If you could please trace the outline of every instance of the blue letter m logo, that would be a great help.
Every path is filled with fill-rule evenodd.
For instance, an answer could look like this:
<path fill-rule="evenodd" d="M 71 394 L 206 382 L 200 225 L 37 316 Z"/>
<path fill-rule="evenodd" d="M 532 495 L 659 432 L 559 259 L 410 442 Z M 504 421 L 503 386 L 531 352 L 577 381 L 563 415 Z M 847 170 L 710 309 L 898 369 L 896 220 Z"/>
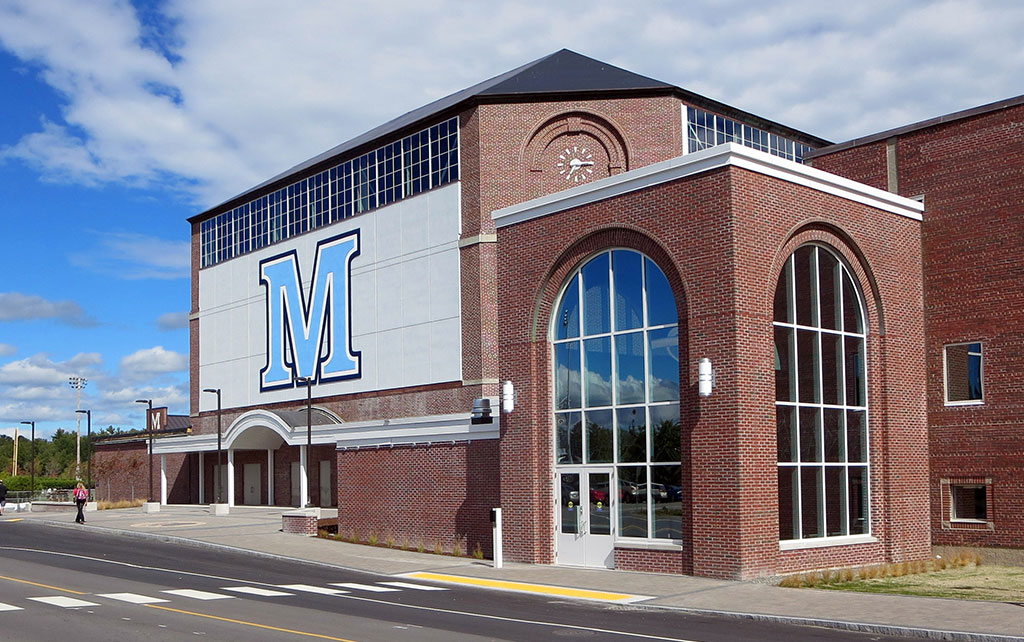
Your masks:
<path fill-rule="evenodd" d="M 352 351 L 350 331 L 350 268 L 352 259 L 359 254 L 359 234 L 358 230 L 318 242 L 308 298 L 303 287 L 295 250 L 260 261 L 260 282 L 266 289 L 267 329 L 267 363 L 261 371 L 260 387 L 262 391 L 293 387 L 295 377 L 309 377 L 314 381 L 322 383 L 360 376 L 360 354 Z"/>

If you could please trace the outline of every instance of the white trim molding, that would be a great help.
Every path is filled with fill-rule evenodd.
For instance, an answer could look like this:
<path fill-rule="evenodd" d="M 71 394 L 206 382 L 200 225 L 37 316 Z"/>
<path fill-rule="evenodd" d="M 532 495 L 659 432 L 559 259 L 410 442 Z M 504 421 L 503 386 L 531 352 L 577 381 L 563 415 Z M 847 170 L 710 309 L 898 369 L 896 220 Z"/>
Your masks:
<path fill-rule="evenodd" d="M 497 229 L 671 181 L 724 167 L 734 166 L 827 193 L 918 221 L 922 220 L 924 204 L 792 161 L 734 143 L 727 143 L 605 178 L 580 186 L 493 211 L 492 216 Z"/>

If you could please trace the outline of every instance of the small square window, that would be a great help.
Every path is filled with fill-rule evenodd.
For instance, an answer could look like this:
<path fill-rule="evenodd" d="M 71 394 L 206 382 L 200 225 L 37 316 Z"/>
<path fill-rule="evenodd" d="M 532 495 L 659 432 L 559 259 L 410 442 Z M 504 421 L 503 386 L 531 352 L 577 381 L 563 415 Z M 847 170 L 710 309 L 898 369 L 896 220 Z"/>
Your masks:
<path fill-rule="evenodd" d="M 978 484 L 970 485 L 950 485 L 951 499 L 951 519 L 957 521 L 988 521 L 986 486 Z"/>
<path fill-rule="evenodd" d="M 949 345 L 945 346 L 944 353 L 945 385 L 946 404 L 978 404 L 983 402 L 983 373 L 982 346 L 981 342 Z"/>

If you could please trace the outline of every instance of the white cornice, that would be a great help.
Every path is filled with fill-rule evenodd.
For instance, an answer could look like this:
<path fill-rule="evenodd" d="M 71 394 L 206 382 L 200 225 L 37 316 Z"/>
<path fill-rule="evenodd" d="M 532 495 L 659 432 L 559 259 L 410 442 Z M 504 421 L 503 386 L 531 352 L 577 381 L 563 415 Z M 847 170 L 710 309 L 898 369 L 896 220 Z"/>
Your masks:
<path fill-rule="evenodd" d="M 492 217 L 497 227 L 501 228 L 667 182 L 728 166 L 734 166 L 813 189 L 918 221 L 922 218 L 923 205 L 918 202 L 829 173 L 734 143 L 728 143 L 671 159 L 494 211 Z"/>
<path fill-rule="evenodd" d="M 500 416 L 495 412 L 492 424 L 472 424 L 469 412 L 461 413 L 311 426 L 311 440 L 314 445 L 333 444 L 340 448 L 378 447 L 486 439 L 497 439 L 500 434 Z M 251 428 L 269 429 L 277 434 L 286 445 L 293 446 L 305 445 L 307 439 L 306 426 L 289 427 L 269 411 L 255 410 L 238 417 L 224 433 L 223 446 L 225 451 Z M 155 440 L 153 450 L 156 455 L 190 452 L 216 452 L 217 434 L 200 434 Z M 497 408 L 497 398 L 491 398 L 493 408 Z"/>

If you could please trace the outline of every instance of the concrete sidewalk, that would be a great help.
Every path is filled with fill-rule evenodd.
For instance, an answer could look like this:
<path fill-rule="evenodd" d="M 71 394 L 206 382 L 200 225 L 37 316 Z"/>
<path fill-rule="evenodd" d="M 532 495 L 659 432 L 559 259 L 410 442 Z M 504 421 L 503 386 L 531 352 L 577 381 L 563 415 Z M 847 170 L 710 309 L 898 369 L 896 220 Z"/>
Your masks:
<path fill-rule="evenodd" d="M 904 635 L 931 639 L 982 641 L 1024 640 L 1024 605 L 1000 603 L 817 590 L 786 589 L 755 582 L 737 582 L 693 577 L 553 566 L 506 563 L 502 569 L 493 569 L 491 562 L 351 544 L 281 533 L 281 515 L 292 508 L 233 507 L 227 516 L 214 516 L 209 506 L 162 506 L 159 513 L 143 513 L 141 508 L 88 512 L 86 526 L 74 524 L 75 512 L 6 512 L 1 520 L 24 519 L 70 528 L 95 528 L 123 534 L 203 546 L 221 546 L 262 555 L 290 558 L 355 570 L 392 575 L 411 575 L 422 580 L 444 581 L 559 596 L 590 598 L 605 601 L 790 623 L 809 624 L 892 635 Z"/>

